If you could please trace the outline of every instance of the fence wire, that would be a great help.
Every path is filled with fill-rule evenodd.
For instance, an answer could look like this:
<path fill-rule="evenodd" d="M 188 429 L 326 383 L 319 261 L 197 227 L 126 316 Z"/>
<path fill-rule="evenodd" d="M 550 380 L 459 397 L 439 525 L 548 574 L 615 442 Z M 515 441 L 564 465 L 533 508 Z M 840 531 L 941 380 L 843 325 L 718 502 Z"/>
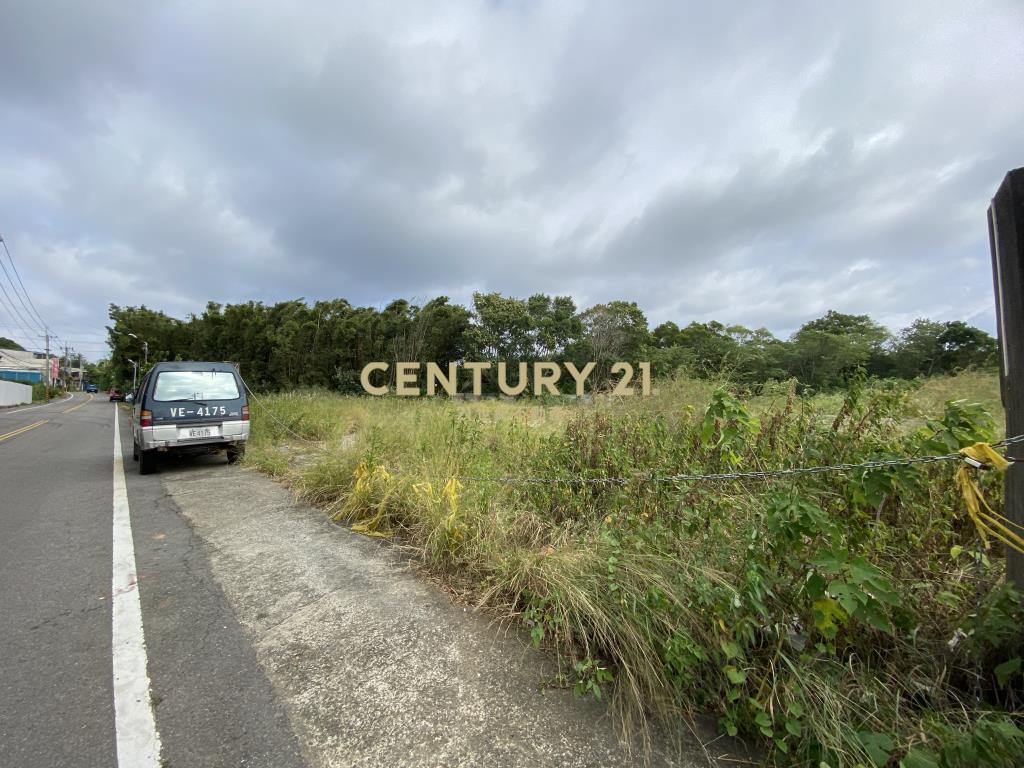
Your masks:
<path fill-rule="evenodd" d="M 510 485 L 611 485 L 625 486 L 640 483 L 680 485 L 688 483 L 736 480 L 768 480 L 788 477 L 847 472 L 953 461 L 965 461 L 964 454 L 958 453 L 901 458 L 871 460 L 858 463 L 844 463 L 766 470 L 754 470 L 697 474 L 684 473 L 668 475 L 639 473 L 626 477 L 569 477 L 452 475 L 458 482 L 480 482 Z M 263 412 L 293 437 L 323 452 L 328 452 L 319 442 L 298 433 L 273 413 L 242 379 L 247 392 L 258 404 Z M 1006 447 L 1024 442 L 1024 434 L 1001 439 L 991 444 L 993 448 Z M 1014 457 L 1006 456 L 1011 463 L 1019 460 Z"/>

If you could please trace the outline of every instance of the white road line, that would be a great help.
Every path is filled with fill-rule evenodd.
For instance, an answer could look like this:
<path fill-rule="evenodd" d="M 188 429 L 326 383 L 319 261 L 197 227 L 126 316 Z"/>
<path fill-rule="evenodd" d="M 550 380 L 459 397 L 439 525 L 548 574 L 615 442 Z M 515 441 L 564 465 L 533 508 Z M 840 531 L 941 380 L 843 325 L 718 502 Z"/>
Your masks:
<path fill-rule="evenodd" d="M 132 534 L 119 430 L 118 407 L 114 405 L 113 512 L 112 640 L 114 701 L 117 761 L 119 768 L 159 768 L 161 746 L 152 705 Z"/>
<path fill-rule="evenodd" d="M 52 405 L 66 402 L 74 397 L 73 393 L 68 393 L 68 395 L 60 400 L 56 400 L 46 403 L 40 405 L 32 406 L 11 411 L 0 411 L 0 415 L 4 415 L 18 413 L 29 410 L 45 407 Z"/>

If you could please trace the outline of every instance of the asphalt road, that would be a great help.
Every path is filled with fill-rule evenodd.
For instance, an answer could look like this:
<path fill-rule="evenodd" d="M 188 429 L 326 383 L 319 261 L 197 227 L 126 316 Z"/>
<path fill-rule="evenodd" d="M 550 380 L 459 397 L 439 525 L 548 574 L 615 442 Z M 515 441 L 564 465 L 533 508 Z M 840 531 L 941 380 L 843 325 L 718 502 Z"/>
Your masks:
<path fill-rule="evenodd" d="M 543 686 L 555 673 L 551 660 L 510 627 L 500 628 L 420 578 L 395 548 L 336 525 L 322 512 L 296 502 L 287 488 L 219 456 L 163 461 L 157 474 L 140 476 L 132 459 L 128 413 L 101 398 L 79 394 L 63 402 L 0 411 L 0 768 L 185 768 L 215 766 L 346 768 L 467 766 L 553 768 L 727 765 L 716 757 L 742 755 L 703 722 L 657 737 L 647 755 L 619 741 L 604 704 Z M 120 451 L 115 450 L 115 417 L 118 412 Z"/>
<path fill-rule="evenodd" d="M 0 767 L 118 766 L 112 663 L 113 430 L 115 405 L 100 397 L 77 394 L 72 399 L 38 407 L 0 410 Z M 122 417 L 122 442 L 152 702 L 134 702 L 139 707 L 151 706 L 162 746 L 161 765 L 176 768 L 188 766 L 305 766 L 287 718 L 223 592 L 211 576 L 201 544 L 157 479 L 138 476 L 131 458 L 130 434 Z M 213 455 L 194 464 L 225 462 Z"/>

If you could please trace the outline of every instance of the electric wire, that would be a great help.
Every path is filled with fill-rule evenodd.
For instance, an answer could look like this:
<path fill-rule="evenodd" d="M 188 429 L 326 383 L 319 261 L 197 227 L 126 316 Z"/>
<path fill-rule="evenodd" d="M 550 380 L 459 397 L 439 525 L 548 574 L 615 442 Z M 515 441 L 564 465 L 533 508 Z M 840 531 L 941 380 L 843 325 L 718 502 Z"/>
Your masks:
<path fill-rule="evenodd" d="M 33 303 L 30 295 L 25 287 L 12 255 L 4 238 L 0 234 L 0 244 L 2 244 L 14 273 L 31 310 L 31 312 L 19 294 L 19 299 L 30 316 L 34 313 L 35 319 L 37 319 L 42 329 L 45 331 L 47 325 Z M 2 265 L 2 260 L 0 260 L 0 265 Z M 4 271 L 6 275 L 6 267 Z M 10 279 L 8 274 L 8 281 Z"/>
<path fill-rule="evenodd" d="M 39 364 L 39 360 L 37 358 L 30 361 L 12 354 L 8 351 L 4 351 L 0 356 L 0 363 L 9 360 L 28 368 L 37 368 Z M 30 354 L 33 353 L 24 350 Z"/>
<path fill-rule="evenodd" d="M 14 275 L 17 279 L 17 283 L 25 294 L 25 298 L 29 300 L 29 304 L 36 316 L 45 329 L 46 323 L 36 307 L 31 295 L 22 280 L 22 275 L 17 270 L 17 266 L 14 262 L 14 257 L 10 255 L 10 250 L 7 246 L 7 241 L 4 240 L 2 234 L 0 234 L 0 243 L 7 254 L 7 259 L 10 263 L 10 268 L 14 270 Z"/>
<path fill-rule="evenodd" d="M 33 346 L 32 341 L 36 338 L 37 334 L 32 331 L 28 331 L 23 323 L 24 322 L 10 298 L 5 285 L 0 281 L 0 292 L 6 298 L 0 298 L 0 303 L 4 308 L 12 321 L 19 327 L 23 342 L 28 342 L 29 346 Z"/>

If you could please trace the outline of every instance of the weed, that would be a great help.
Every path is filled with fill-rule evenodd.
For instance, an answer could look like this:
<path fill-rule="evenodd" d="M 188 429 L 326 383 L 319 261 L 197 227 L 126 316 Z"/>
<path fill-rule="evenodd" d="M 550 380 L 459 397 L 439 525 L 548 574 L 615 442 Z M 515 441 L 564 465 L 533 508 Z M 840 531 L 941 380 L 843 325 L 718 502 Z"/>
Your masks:
<path fill-rule="evenodd" d="M 558 404 L 379 400 L 307 393 L 269 397 L 265 405 L 292 430 L 319 443 L 318 457 L 299 467 L 281 463 L 279 449 L 294 437 L 255 408 L 251 460 L 364 532 L 399 536 L 434 572 L 479 602 L 521 620 L 533 641 L 557 653 L 564 683 L 580 694 L 610 699 L 626 730 L 656 719 L 670 725 L 691 710 L 714 711 L 724 732 L 758 739 L 770 763 L 838 766 L 1006 766 L 1024 763 L 1024 737 L 1019 709 L 1024 686 L 1021 595 L 1003 583 L 1004 560 L 998 545 L 987 551 L 965 513 L 949 462 L 760 481 L 651 483 L 651 475 L 779 468 L 948 452 L 999 436 L 991 377 L 972 374 L 913 384 L 854 380 L 846 393 L 800 397 L 792 381 L 765 387 L 753 398 L 725 385 L 677 378 L 659 383 L 657 398 Z M 464 479 L 482 477 L 557 478 L 565 482 L 503 483 Z M 981 478 L 990 503 L 1001 504 L 999 480 Z M 626 483 L 580 482 L 625 477 Z M 961 399 L 979 389 L 985 397 Z"/>

